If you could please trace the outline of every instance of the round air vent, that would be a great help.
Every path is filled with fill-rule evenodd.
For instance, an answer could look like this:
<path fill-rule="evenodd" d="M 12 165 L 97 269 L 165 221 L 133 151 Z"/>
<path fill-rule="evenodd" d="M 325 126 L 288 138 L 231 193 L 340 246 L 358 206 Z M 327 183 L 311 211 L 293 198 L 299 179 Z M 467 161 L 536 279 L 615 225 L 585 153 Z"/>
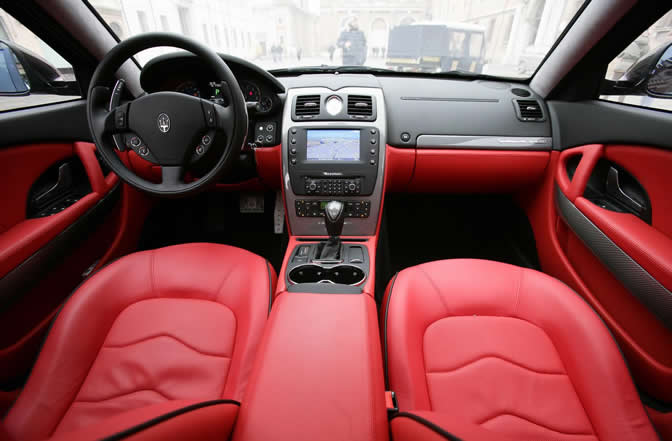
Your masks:
<path fill-rule="evenodd" d="M 514 88 L 510 91 L 515 95 L 521 97 L 527 97 L 531 96 L 531 93 L 527 90 L 520 88 Z"/>

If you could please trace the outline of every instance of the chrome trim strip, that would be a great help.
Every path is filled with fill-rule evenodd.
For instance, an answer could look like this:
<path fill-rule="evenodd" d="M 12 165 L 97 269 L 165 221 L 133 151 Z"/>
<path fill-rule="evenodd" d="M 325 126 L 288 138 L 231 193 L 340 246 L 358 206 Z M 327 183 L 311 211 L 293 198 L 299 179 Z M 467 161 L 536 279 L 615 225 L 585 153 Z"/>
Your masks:
<path fill-rule="evenodd" d="M 570 228 L 591 251 L 627 289 L 634 296 L 660 320 L 663 325 L 672 330 L 672 293 L 642 267 L 618 246 L 593 223 L 565 196 L 556 185 L 555 194 L 555 202 L 561 216 Z"/>
<path fill-rule="evenodd" d="M 326 127 L 333 128 L 370 127 L 378 129 L 379 135 L 379 153 L 377 178 L 372 195 L 368 196 L 339 196 L 334 199 L 352 201 L 370 200 L 370 216 L 364 219 L 358 218 L 346 218 L 343 230 L 342 236 L 373 236 L 376 231 L 381 205 L 386 157 L 386 107 L 382 89 L 366 87 L 346 87 L 338 90 L 340 94 L 372 95 L 375 99 L 377 120 L 373 121 L 293 121 L 291 117 L 292 113 L 292 104 L 296 95 L 319 94 L 334 94 L 333 90 L 322 87 L 288 88 L 284 108 L 282 124 L 282 178 L 288 218 L 292 235 L 299 236 L 326 236 L 326 230 L 323 218 L 297 217 L 295 209 L 295 201 L 299 198 L 305 200 L 325 200 L 328 196 L 296 196 L 292 190 L 288 169 L 288 132 L 291 127 Z"/>
<path fill-rule="evenodd" d="M 472 136 L 456 135 L 419 135 L 416 142 L 418 148 L 464 149 L 508 150 L 552 150 L 552 137 L 529 137 L 507 136 L 484 136 L 476 135 Z"/>

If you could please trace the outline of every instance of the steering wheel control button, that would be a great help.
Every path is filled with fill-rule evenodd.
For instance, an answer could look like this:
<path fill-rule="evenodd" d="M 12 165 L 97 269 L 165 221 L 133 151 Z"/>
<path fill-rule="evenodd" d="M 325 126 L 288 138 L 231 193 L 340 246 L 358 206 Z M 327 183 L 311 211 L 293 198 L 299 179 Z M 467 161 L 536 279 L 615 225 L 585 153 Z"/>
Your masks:
<path fill-rule="evenodd" d="M 142 146 L 138 148 L 138 153 L 142 156 L 147 156 L 149 152 L 147 148 L 148 147 Z"/>
<path fill-rule="evenodd" d="M 202 145 L 198 145 L 196 148 L 196 152 L 199 156 L 204 154 L 205 150 L 203 146 Z"/>
<path fill-rule="evenodd" d="M 270 132 L 274 131 L 275 127 L 274 128 L 274 124 L 267 124 L 266 129 L 266 130 Z"/>
<path fill-rule="evenodd" d="M 403 132 L 400 137 L 403 142 L 409 142 L 411 138 L 411 135 L 407 132 Z"/>
<path fill-rule="evenodd" d="M 123 129 L 127 128 L 128 123 L 127 122 L 127 118 L 128 104 L 119 107 L 115 109 L 115 129 Z"/>
<path fill-rule="evenodd" d="M 273 135 L 267 135 L 266 138 L 266 142 L 268 143 L 272 143 L 274 139 Z"/>
<path fill-rule="evenodd" d="M 201 143 L 203 146 L 207 146 L 211 143 L 211 139 L 210 136 L 206 135 L 202 137 Z"/>
<path fill-rule="evenodd" d="M 130 140 L 130 142 L 131 146 L 136 148 L 140 146 L 141 144 L 141 140 L 136 136 L 132 136 Z"/>
<path fill-rule="evenodd" d="M 203 104 L 203 108 L 205 116 L 206 123 L 208 127 L 213 128 L 216 126 L 216 121 L 214 105 L 212 103 L 208 103 L 202 102 Z"/>
<path fill-rule="evenodd" d="M 260 143 L 263 143 L 264 139 L 264 136 L 263 135 L 259 135 L 256 137 L 256 141 Z"/>

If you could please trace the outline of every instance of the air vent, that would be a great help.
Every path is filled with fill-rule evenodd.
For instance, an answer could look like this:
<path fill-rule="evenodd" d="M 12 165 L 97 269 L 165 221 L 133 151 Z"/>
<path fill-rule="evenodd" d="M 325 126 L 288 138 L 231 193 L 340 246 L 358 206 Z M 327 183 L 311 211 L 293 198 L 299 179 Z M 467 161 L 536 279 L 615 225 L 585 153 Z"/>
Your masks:
<path fill-rule="evenodd" d="M 514 100 L 516 111 L 518 118 L 522 121 L 544 121 L 544 114 L 541 106 L 538 101 L 534 100 Z"/>
<path fill-rule="evenodd" d="M 299 118 L 311 118 L 320 114 L 320 95 L 306 95 L 302 96 L 298 96 L 296 99 L 295 115 Z"/>
<path fill-rule="evenodd" d="M 371 96 L 349 95 L 347 105 L 347 111 L 348 115 L 357 118 L 367 118 L 373 116 L 373 101 Z"/>

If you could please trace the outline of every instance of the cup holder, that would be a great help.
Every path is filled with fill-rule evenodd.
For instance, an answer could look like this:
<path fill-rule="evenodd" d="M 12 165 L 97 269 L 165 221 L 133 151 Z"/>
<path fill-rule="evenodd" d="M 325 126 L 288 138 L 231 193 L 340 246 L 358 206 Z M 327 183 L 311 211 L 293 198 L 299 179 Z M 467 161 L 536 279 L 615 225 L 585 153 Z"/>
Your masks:
<path fill-rule="evenodd" d="M 290 282 L 295 284 L 312 283 L 328 283 L 350 285 L 357 285 L 365 279 L 366 275 L 361 269 L 350 265 L 340 265 L 330 268 L 324 268 L 317 265 L 302 265 L 291 270 L 288 277 Z"/>

